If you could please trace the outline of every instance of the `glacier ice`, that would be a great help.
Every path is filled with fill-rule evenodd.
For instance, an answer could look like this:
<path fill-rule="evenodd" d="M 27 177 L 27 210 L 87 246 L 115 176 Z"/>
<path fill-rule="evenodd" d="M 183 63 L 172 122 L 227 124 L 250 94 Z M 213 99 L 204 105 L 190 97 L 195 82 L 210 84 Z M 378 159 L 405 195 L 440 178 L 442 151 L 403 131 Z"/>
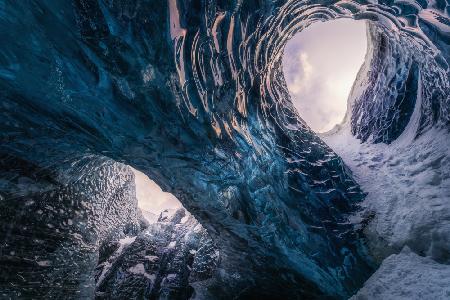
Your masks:
<path fill-rule="evenodd" d="M 65 186 L 52 180 L 48 173 L 40 175 L 49 179 L 53 186 L 48 190 L 39 190 L 27 176 L 33 174 L 33 166 L 16 160 L 2 161 L 8 165 L 1 170 L 8 170 L 23 177 L 18 178 L 17 189 L 13 194 L 1 199 L 0 206 L 2 216 L 0 230 L 1 243 L 0 298 L 24 299 L 37 298 L 57 299 L 66 298 L 92 298 L 94 294 L 94 273 L 100 245 L 128 234 L 137 234 L 143 226 L 135 197 L 134 175 L 128 167 L 105 158 L 92 158 L 88 162 L 88 173 L 83 173 L 77 181 Z"/>
<path fill-rule="evenodd" d="M 206 230 L 220 251 L 220 259 L 207 287 L 201 288 L 214 298 L 347 298 L 356 292 L 377 266 L 361 224 L 352 222 L 354 213 L 359 211 L 365 195 L 341 159 L 299 117 L 291 103 L 282 72 L 281 61 L 285 44 L 295 33 L 314 22 L 343 17 L 369 20 L 371 30 L 369 41 L 374 45 L 356 82 L 346 119 L 353 134 L 367 143 L 392 146 L 406 131 L 410 146 L 435 131 L 434 139 L 442 141 L 449 127 L 449 5 L 443 1 L 331 1 L 258 0 L 253 1 L 135 0 L 12 1 L 4 0 L 0 2 L 0 28 L 2 43 L 0 50 L 0 181 L 1 263 L 22 271 L 0 272 L 0 295 L 46 291 L 55 296 L 81 291 L 91 295 L 95 285 L 93 277 L 85 276 L 92 268 L 100 242 L 111 233 L 139 229 L 132 195 L 121 172 L 97 171 L 103 159 L 112 163 L 125 163 L 145 173 L 166 191 L 173 193 Z M 83 213 L 73 206 L 84 196 L 87 203 L 99 203 L 84 216 L 95 221 L 91 227 L 79 227 L 86 222 L 60 223 L 52 206 L 71 214 Z M 423 253 L 445 263 L 445 229 L 440 242 Z M 61 257 L 89 271 L 78 274 L 71 264 L 54 266 L 49 258 Z M 50 249 L 34 247 L 35 240 L 20 232 L 46 240 Z M 145 265 L 136 264 L 126 269 L 146 277 Z M 448 179 L 442 176 L 439 192 L 445 193 Z M 71 225 L 80 231 L 81 238 L 70 237 Z M 126 205 L 116 207 L 110 197 L 124 200 Z M 57 282 L 66 274 L 70 282 Z M 449 158 L 443 153 L 442 164 Z"/>
<path fill-rule="evenodd" d="M 428 255 L 440 262 L 449 263 L 448 256 L 450 249 L 450 229 L 448 220 L 450 219 L 450 152 L 449 133 L 446 127 L 448 115 L 449 85 L 448 75 L 437 75 L 440 69 L 427 59 L 421 62 L 427 67 L 419 72 L 417 68 L 402 59 L 411 60 L 417 59 L 414 53 L 399 59 L 400 54 L 386 55 L 386 51 L 401 52 L 388 42 L 376 37 L 376 29 L 371 27 L 370 35 L 374 35 L 368 54 L 375 59 L 365 61 L 360 71 L 361 74 L 372 74 L 375 68 L 384 68 L 384 74 L 359 76 L 351 92 L 348 110 L 352 112 L 341 125 L 324 135 L 324 139 L 348 165 L 364 191 L 368 193 L 363 204 L 365 211 L 374 213 L 374 219 L 365 230 L 372 253 L 379 261 L 393 253 L 398 253 L 406 245 L 420 255 Z M 401 90 L 383 89 L 384 81 L 393 82 Z M 371 114 L 370 110 L 382 110 L 377 106 L 387 106 L 387 115 Z M 404 74 L 405 82 L 397 84 L 398 74 Z M 442 99 L 446 100 L 442 104 L 435 103 Z M 412 79 L 411 72 L 418 72 Z M 385 122 L 376 119 L 382 118 Z M 435 126 L 430 125 L 437 122 Z"/>
<path fill-rule="evenodd" d="M 448 74 L 438 75 L 439 69 L 434 63 L 413 53 L 403 57 L 404 49 L 396 49 L 388 40 L 372 37 L 369 55 L 373 60 L 366 60 L 354 85 L 349 98 L 347 119 L 322 137 L 344 161 L 361 187 L 367 194 L 362 204 L 363 210 L 353 217 L 358 220 L 358 215 L 371 218 L 361 227 L 366 235 L 370 254 L 382 265 L 354 298 L 359 299 L 444 299 L 448 298 L 447 283 L 441 278 L 450 271 L 450 153 L 449 132 L 447 128 L 449 90 L 448 85 Z M 378 106 L 387 107 L 386 114 L 373 114 L 370 110 L 381 111 Z M 393 82 L 400 90 L 386 89 L 386 82 Z M 426 68 L 419 71 L 414 59 L 419 60 Z M 370 75 L 376 68 L 384 69 L 383 74 Z M 405 82 L 397 83 L 399 74 L 404 74 Z M 376 30 L 372 26 L 369 35 L 376 35 Z M 430 276 L 421 280 L 425 272 Z M 391 51 L 398 54 L 385 55 Z"/>
<path fill-rule="evenodd" d="M 105 245 L 100 251 L 99 264 L 96 269 L 96 299 L 103 299 L 158 299 L 187 299 L 193 296 L 195 286 L 195 296 L 207 298 L 207 290 L 202 291 L 212 277 L 219 260 L 219 252 L 205 230 L 191 215 L 187 214 L 183 208 L 175 210 L 161 212 L 157 221 L 152 223 L 135 237 L 112 241 Z"/>

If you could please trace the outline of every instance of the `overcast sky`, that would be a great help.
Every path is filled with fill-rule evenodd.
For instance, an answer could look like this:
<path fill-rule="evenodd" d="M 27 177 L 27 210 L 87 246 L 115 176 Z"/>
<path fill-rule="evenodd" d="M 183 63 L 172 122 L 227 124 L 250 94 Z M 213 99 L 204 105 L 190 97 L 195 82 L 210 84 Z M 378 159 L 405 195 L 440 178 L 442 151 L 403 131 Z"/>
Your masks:
<path fill-rule="evenodd" d="M 155 214 L 159 214 L 163 210 L 168 208 L 172 209 L 181 207 L 181 204 L 177 198 L 170 193 L 163 192 L 159 186 L 153 181 L 149 179 L 146 175 L 141 172 L 137 170 L 133 169 L 135 174 L 136 188 L 136 196 L 138 200 L 138 206 L 142 209 L 151 212 Z"/>
<path fill-rule="evenodd" d="M 286 81 L 295 106 L 301 116 L 314 131 L 321 132 L 328 131 L 336 124 L 341 122 L 346 112 L 347 98 L 358 71 L 364 60 L 367 43 L 365 22 L 348 19 L 340 19 L 335 21 L 318 22 L 309 27 L 296 35 L 288 42 L 283 59 L 283 65 Z"/>

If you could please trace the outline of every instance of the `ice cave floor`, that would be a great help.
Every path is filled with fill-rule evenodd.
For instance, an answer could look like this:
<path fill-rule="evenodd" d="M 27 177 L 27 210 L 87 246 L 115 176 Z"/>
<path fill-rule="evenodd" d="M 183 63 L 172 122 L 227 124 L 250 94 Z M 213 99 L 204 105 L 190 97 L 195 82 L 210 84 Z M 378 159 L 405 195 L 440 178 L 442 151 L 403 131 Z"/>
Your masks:
<path fill-rule="evenodd" d="M 450 299 L 450 294 L 450 254 L 447 250 L 450 244 L 450 148 L 448 133 L 431 130 L 419 137 L 411 144 L 413 136 L 407 133 L 413 130 L 405 130 L 404 134 L 391 144 L 378 144 L 362 143 L 351 134 L 348 125 L 323 135 L 323 139 L 345 162 L 362 188 L 367 194 L 361 214 L 353 221 L 357 222 L 363 218 L 372 219 L 364 230 L 367 235 L 370 249 L 381 265 L 364 286 L 352 299 Z"/>

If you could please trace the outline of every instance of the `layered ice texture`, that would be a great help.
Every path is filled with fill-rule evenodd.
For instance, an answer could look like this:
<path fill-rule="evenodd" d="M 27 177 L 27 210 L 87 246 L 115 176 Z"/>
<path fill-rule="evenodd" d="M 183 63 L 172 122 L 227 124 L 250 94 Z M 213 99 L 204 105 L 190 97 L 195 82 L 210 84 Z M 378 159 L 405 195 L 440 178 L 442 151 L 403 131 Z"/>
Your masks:
<path fill-rule="evenodd" d="M 0 230 L 1 244 L 0 294 L 2 298 L 31 299 L 82 299 L 91 298 L 95 291 L 94 273 L 101 245 L 128 235 L 135 235 L 141 230 L 142 224 L 135 194 L 134 176 L 130 168 L 107 159 L 91 159 L 85 167 L 90 171 L 83 175 L 75 182 L 65 185 L 51 179 L 51 175 L 41 173 L 36 177 L 34 166 L 18 160 L 5 160 L 2 170 L 21 177 L 17 178 L 16 189 L 10 188 L 11 194 L 2 194 L 0 210 L 2 217 Z M 45 178 L 50 181 L 43 187 L 37 186 L 32 180 L 37 178 Z"/>
<path fill-rule="evenodd" d="M 29 296 L 40 290 L 44 296 L 81 298 L 110 293 L 123 295 L 120 286 L 128 287 L 127 280 L 111 285 L 114 269 L 107 270 L 96 288 L 94 268 L 108 241 L 139 235 L 121 257 L 102 258 L 113 266 L 122 263 L 128 275 L 139 275 L 138 281 L 153 281 L 150 265 L 128 260 L 134 247 L 138 247 L 145 225 L 140 220 L 129 170 L 120 163 L 125 163 L 145 173 L 166 191 L 173 193 L 204 228 L 220 255 L 209 272 L 198 293 L 186 293 L 207 299 L 254 298 L 346 299 L 356 293 L 385 257 L 408 245 L 418 263 L 437 262 L 442 270 L 448 263 L 448 176 L 449 86 L 450 32 L 449 7 L 445 1 L 328 1 L 230 1 L 152 0 L 14 1 L 4 0 L 0 2 L 0 28 L 2 44 L 0 51 L 0 181 L 1 265 L 0 292 L 5 297 Z M 369 20 L 369 50 L 350 97 L 346 120 L 335 132 L 356 140 L 381 172 L 366 173 L 342 162 L 343 152 L 335 152 L 300 119 L 291 102 L 283 76 L 281 62 L 286 41 L 311 23 L 343 17 Z M 392 187 L 391 182 L 400 185 L 408 198 L 388 198 L 379 192 Z M 185 279 L 189 276 L 181 270 L 161 276 Z M 384 263 L 368 284 L 379 278 L 379 271 L 393 269 Z M 360 213 L 369 202 L 374 214 Z M 404 252 L 386 262 L 403 261 Z M 402 180 L 396 172 L 403 169 L 408 171 Z M 371 293 L 373 288 L 365 286 L 361 293 Z M 346 140 L 337 138 L 336 149 Z M 399 180 L 385 181 L 387 175 Z M 378 187 L 364 182 L 384 184 Z"/>
<path fill-rule="evenodd" d="M 96 298 L 101 299 L 186 299 L 193 297 L 202 298 L 202 291 L 208 284 L 217 266 L 219 259 L 219 252 L 206 231 L 195 219 L 192 215 L 188 214 L 181 208 L 176 210 L 165 210 L 161 212 L 157 220 L 153 222 L 137 236 L 132 238 L 126 238 L 106 244 L 100 251 L 99 265 L 96 270 Z"/>

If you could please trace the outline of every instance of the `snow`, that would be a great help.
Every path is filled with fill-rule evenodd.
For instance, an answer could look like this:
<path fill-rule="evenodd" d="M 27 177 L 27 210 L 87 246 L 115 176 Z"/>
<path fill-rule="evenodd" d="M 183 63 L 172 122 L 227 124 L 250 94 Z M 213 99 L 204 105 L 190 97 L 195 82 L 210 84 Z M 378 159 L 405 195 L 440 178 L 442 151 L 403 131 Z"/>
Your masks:
<path fill-rule="evenodd" d="M 335 133 L 322 137 L 325 141 L 344 161 L 353 173 L 355 179 L 360 185 L 364 192 L 369 193 L 363 203 L 365 211 L 375 212 L 375 217 L 366 229 L 372 252 L 381 260 L 393 253 L 397 253 L 406 245 L 416 252 L 428 255 L 439 261 L 450 262 L 450 189 L 450 135 L 446 132 L 435 129 L 430 130 L 412 142 L 413 137 L 411 133 L 416 125 L 414 114 L 404 134 L 390 145 L 380 144 L 361 143 L 350 134 L 347 124 Z"/>
<path fill-rule="evenodd" d="M 383 299 L 398 300 L 402 299 L 409 300 L 419 300 L 428 299 L 439 300 L 450 299 L 450 266 L 438 263 L 427 257 L 422 257 L 414 253 L 407 246 L 398 254 L 394 254 L 385 259 L 380 267 L 365 284 L 364 287 L 350 300 L 385 300 Z"/>
<path fill-rule="evenodd" d="M 147 278 L 153 281 L 155 280 L 156 276 L 153 274 L 148 274 L 145 270 L 145 268 L 143 264 L 141 263 L 139 263 L 134 266 L 129 268 L 128 271 L 129 272 L 133 274 L 142 275 Z"/>
<path fill-rule="evenodd" d="M 380 144 L 362 143 L 350 134 L 349 124 L 345 124 L 333 131 L 322 136 L 323 140 L 341 157 L 352 172 L 355 179 L 367 195 L 362 205 L 361 215 L 353 217 L 355 222 L 361 221 L 362 216 L 373 213 L 374 217 L 364 230 L 367 237 L 371 253 L 381 264 L 380 268 L 373 274 L 352 300 L 403 299 L 450 299 L 450 133 L 434 128 L 415 138 L 418 126 L 420 99 L 418 99 L 416 108 L 407 127 L 401 136 L 390 145 Z"/>
<path fill-rule="evenodd" d="M 43 260 L 45 261 L 37 261 L 37 264 L 40 266 L 50 266 L 51 264 L 51 262 L 47 260 Z"/>
<path fill-rule="evenodd" d="M 187 214 L 181 219 L 180 223 L 183 224 L 187 222 L 188 220 L 190 215 L 188 214 Z"/>
<path fill-rule="evenodd" d="M 123 246 L 128 245 L 132 243 L 136 240 L 136 236 L 131 237 L 127 236 L 126 237 L 119 240 L 120 245 Z M 122 251 L 117 251 L 120 252 Z"/>
<path fill-rule="evenodd" d="M 150 256 L 145 256 L 145 258 L 151 262 L 154 262 L 158 260 L 159 258 L 156 256 L 148 255 Z"/>
<path fill-rule="evenodd" d="M 156 223 L 158 219 L 159 215 L 149 211 L 142 209 L 141 209 L 143 217 L 151 224 Z"/>

